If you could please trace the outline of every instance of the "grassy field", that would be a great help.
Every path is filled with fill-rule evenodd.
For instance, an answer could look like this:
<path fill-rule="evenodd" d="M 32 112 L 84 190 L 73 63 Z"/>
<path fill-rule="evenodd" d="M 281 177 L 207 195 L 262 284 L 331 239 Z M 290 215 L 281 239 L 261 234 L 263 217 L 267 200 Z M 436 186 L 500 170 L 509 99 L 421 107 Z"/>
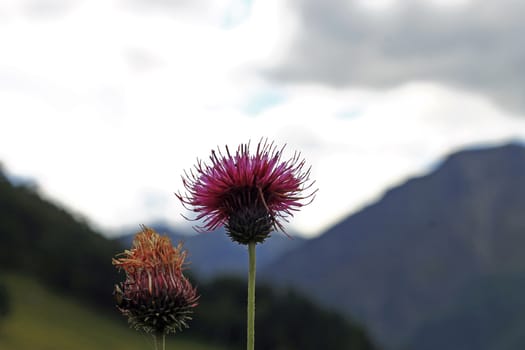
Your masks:
<path fill-rule="evenodd" d="M 11 312 L 7 319 L 0 321 L 0 350 L 60 350 L 64 349 L 87 350 L 102 349 L 118 350 L 153 349 L 152 338 L 133 331 L 128 328 L 123 317 L 121 322 L 103 316 L 69 298 L 61 297 L 30 279 L 10 274 L 3 274 L 2 279 L 6 281 L 11 300 Z M 169 336 L 166 349 L 203 350 L 220 350 L 219 348 L 182 340 L 177 340 L 177 335 Z"/>

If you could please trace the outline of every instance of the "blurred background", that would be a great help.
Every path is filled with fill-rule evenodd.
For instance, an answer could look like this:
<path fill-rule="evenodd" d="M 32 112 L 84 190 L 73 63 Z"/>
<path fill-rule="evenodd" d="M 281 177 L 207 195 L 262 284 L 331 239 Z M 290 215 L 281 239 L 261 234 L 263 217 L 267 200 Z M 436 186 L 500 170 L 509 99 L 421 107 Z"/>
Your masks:
<path fill-rule="evenodd" d="M 314 202 L 296 214 L 286 226 L 293 240 L 278 232 L 258 250 L 258 349 L 383 349 L 390 350 L 477 349 L 525 349 L 525 192 L 525 88 L 523 35 L 525 3 L 518 0 L 265 0 L 0 0 L 0 349 L 137 349 L 151 346 L 149 338 L 132 333 L 114 308 L 111 293 L 114 283 L 122 279 L 111 266 L 111 257 L 130 243 L 140 224 L 150 225 L 186 245 L 191 263 L 189 272 L 203 297 L 190 330 L 174 337 L 171 346 L 187 349 L 236 349 L 244 346 L 244 278 L 247 253 L 220 232 L 197 235 L 181 215 L 189 215 L 173 194 L 183 190 L 181 175 L 200 160 L 207 160 L 212 149 L 268 138 L 285 147 L 286 156 L 299 150 L 311 168 L 319 191 Z"/>

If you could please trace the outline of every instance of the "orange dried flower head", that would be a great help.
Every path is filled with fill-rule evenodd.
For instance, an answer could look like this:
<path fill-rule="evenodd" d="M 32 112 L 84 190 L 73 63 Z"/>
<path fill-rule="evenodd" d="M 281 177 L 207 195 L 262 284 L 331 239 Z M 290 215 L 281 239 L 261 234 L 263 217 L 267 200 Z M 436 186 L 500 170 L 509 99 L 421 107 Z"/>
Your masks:
<path fill-rule="evenodd" d="M 152 229 L 143 226 L 141 231 L 134 237 L 132 250 L 126 250 L 113 259 L 113 264 L 119 269 L 124 271 L 126 275 L 125 281 L 116 285 L 114 292 L 118 309 L 125 315 L 132 326 L 147 333 L 167 334 L 176 332 L 188 327 L 187 321 L 191 319 L 192 310 L 197 304 L 198 296 L 196 290 L 182 273 L 187 253 L 182 248 L 180 242 L 175 248 L 168 237 L 159 235 Z"/>

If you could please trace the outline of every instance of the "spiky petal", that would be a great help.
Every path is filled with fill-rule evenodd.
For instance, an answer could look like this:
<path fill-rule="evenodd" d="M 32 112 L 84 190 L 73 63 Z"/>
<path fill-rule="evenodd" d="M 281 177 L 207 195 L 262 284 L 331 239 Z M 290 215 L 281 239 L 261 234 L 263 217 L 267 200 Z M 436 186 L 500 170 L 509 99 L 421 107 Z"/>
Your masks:
<path fill-rule="evenodd" d="M 233 155 L 226 146 L 224 155 L 220 150 L 212 151 L 209 164 L 199 161 L 193 170 L 183 176 L 183 183 L 187 191 L 185 195 L 178 193 L 178 197 L 186 207 L 196 213 L 195 221 L 203 219 L 204 224 L 197 229 L 210 231 L 224 225 L 232 240 L 242 244 L 253 242 L 262 243 L 273 229 L 283 231 L 282 220 L 286 221 L 294 212 L 310 202 L 316 191 L 309 191 L 314 183 L 309 180 L 311 168 L 305 169 L 305 160 L 296 152 L 292 158 L 286 160 L 282 159 L 284 147 L 279 149 L 272 143 L 260 141 L 254 154 L 250 154 L 250 144 L 241 144 Z M 303 202 L 310 199 L 307 203 Z"/>

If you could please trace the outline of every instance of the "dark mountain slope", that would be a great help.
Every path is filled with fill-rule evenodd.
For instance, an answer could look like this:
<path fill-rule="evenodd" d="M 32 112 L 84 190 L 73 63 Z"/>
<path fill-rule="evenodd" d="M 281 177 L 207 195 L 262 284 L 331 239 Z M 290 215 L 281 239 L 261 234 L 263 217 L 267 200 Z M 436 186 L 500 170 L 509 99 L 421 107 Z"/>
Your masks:
<path fill-rule="evenodd" d="M 20 271 L 31 274 L 59 290 L 83 297 L 93 303 L 112 307 L 113 301 L 107 296 L 111 294 L 113 284 L 117 277 L 116 272 L 109 266 L 112 257 L 120 248 L 117 244 L 108 240 L 94 231 L 84 222 L 76 218 L 61 208 L 41 198 L 34 188 L 23 185 L 13 186 L 2 173 L 0 168 L 0 270 L 5 269 Z"/>
<path fill-rule="evenodd" d="M 515 143 L 502 147 L 464 151 L 452 155 L 431 174 L 410 180 L 398 187 L 387 192 L 380 201 L 347 218 L 320 237 L 307 243 L 278 260 L 264 271 L 267 278 L 301 288 L 325 303 L 345 310 L 365 322 L 377 339 L 392 347 L 406 342 L 425 322 L 446 309 L 453 308 L 458 297 L 464 297 L 463 290 L 485 275 L 525 271 L 525 148 Z M 461 347 L 461 349 L 482 349 L 477 347 Z"/>
<path fill-rule="evenodd" d="M 422 325 L 417 331 L 406 348 L 413 349 L 439 350 L 448 348 L 459 349 L 480 349 L 519 350 L 524 348 L 525 340 L 525 293 L 525 280 L 523 272 L 513 274 L 500 274 L 492 276 L 486 276 L 466 287 L 450 308 L 442 310 L 440 314 Z"/>

